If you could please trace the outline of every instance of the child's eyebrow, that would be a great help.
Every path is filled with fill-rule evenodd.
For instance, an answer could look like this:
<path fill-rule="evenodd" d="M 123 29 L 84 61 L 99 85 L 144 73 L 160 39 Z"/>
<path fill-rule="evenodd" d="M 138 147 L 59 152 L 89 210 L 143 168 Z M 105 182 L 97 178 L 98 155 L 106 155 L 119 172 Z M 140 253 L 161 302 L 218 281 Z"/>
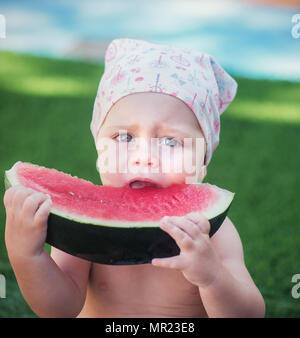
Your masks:
<path fill-rule="evenodd" d="M 153 128 L 159 130 L 173 132 L 177 134 L 180 134 L 186 137 L 190 137 L 194 130 L 190 130 L 185 132 L 183 129 L 179 129 L 167 127 L 167 126 L 160 125 Z M 135 130 L 140 128 L 140 126 L 136 124 L 130 125 L 125 124 L 123 125 L 112 125 L 108 126 L 108 129 L 118 129 L 122 130 L 131 129 L 135 129 Z"/>

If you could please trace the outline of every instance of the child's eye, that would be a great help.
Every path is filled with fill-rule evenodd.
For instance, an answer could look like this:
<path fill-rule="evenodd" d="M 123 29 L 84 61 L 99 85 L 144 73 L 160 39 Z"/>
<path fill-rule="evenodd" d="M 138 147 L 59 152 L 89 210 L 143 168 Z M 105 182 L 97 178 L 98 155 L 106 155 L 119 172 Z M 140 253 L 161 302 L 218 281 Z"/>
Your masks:
<path fill-rule="evenodd" d="M 179 146 L 181 145 L 181 141 L 178 140 L 178 139 L 171 137 L 167 137 L 163 138 L 160 142 L 162 144 L 164 144 L 172 147 Z"/>
<path fill-rule="evenodd" d="M 171 137 L 165 137 L 161 139 L 160 138 L 159 143 L 165 145 L 172 147 L 179 146 L 181 145 L 181 141 L 178 140 L 178 139 Z M 130 142 L 133 138 L 130 134 L 126 134 L 119 134 L 112 139 L 116 139 L 120 142 Z"/>
<path fill-rule="evenodd" d="M 132 137 L 130 134 L 119 134 L 115 137 L 114 138 L 114 139 L 118 139 L 118 141 L 123 142 L 129 142 L 128 139 L 130 139 L 131 141 Z"/>

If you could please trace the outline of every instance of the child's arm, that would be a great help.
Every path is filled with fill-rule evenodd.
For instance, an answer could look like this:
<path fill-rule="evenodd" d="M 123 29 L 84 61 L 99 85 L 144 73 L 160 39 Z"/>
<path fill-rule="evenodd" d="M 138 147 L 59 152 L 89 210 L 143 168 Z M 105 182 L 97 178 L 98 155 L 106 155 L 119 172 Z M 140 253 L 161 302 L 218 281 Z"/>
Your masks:
<path fill-rule="evenodd" d="M 211 284 L 206 287 L 199 287 L 200 294 L 205 308 L 210 317 L 263 317 L 265 314 L 265 304 L 262 296 L 252 279 L 245 265 L 244 260 L 242 244 L 239 235 L 231 221 L 227 217 L 219 230 L 211 239 L 212 246 L 220 259 L 222 266 L 216 278 Z"/>
<path fill-rule="evenodd" d="M 209 317 L 260 317 L 265 315 L 265 306 L 263 298 L 254 283 L 244 264 L 242 245 L 238 234 L 234 226 L 227 217 L 217 233 L 210 239 L 209 234 L 210 226 L 208 221 L 198 213 L 192 213 L 182 217 L 169 217 L 169 221 L 162 223 L 161 227 L 171 235 L 177 243 L 181 250 L 180 255 L 169 258 L 156 259 L 152 261 L 152 264 L 163 267 L 172 268 L 181 270 L 186 279 L 198 287 L 203 304 Z"/>
<path fill-rule="evenodd" d="M 6 210 L 6 219 L 5 240 L 9 258 L 13 268 L 18 284 L 23 295 L 29 305 L 36 314 L 41 317 L 74 317 L 78 315 L 84 303 L 90 263 L 70 256 L 64 264 L 66 273 L 63 271 L 43 248 L 47 232 L 47 220 L 50 212 L 51 200 L 45 195 L 20 186 L 16 186 L 7 190 L 4 196 L 4 203 Z M 71 271 L 80 271 L 81 275 L 76 272 L 76 274 Z M 65 266 L 68 265 L 69 269 Z"/>

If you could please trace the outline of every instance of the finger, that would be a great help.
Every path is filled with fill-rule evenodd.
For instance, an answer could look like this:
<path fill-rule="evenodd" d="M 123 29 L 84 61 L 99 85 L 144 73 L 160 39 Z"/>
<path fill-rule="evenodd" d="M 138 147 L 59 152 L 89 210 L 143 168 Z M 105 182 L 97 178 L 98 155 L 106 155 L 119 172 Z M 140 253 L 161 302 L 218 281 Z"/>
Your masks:
<path fill-rule="evenodd" d="M 10 187 L 10 188 L 6 190 L 3 198 L 3 202 L 6 209 L 9 209 L 11 205 L 12 195 L 14 194 L 12 194 L 14 190 L 13 187 Z"/>
<path fill-rule="evenodd" d="M 180 249 L 184 250 L 185 249 L 189 249 L 193 247 L 193 239 L 179 227 L 175 224 L 170 221 L 162 221 L 161 224 L 161 228 L 169 234 L 175 241 L 176 242 Z"/>
<path fill-rule="evenodd" d="M 182 270 L 184 267 L 183 261 L 179 255 L 177 256 L 165 258 L 158 258 L 152 259 L 152 265 L 159 267 L 167 268 L 176 269 Z"/>
<path fill-rule="evenodd" d="M 16 185 L 11 187 L 6 190 L 4 196 L 3 201 L 6 208 L 6 209 L 11 208 L 12 204 L 13 197 L 16 191 L 17 191 L 22 188 L 21 187 L 20 185 Z"/>
<path fill-rule="evenodd" d="M 18 210 L 20 210 L 21 212 L 23 204 L 27 197 L 33 194 L 34 192 L 32 189 L 26 188 L 22 186 L 19 186 L 14 190 L 11 205 L 11 207 L 17 211 Z"/>
<path fill-rule="evenodd" d="M 22 210 L 24 217 L 33 217 L 40 206 L 48 197 L 46 194 L 36 192 L 36 193 L 29 195 L 24 202 Z"/>
<path fill-rule="evenodd" d="M 34 224 L 39 227 L 43 225 L 47 222 L 48 218 L 51 208 L 52 202 L 50 198 L 47 198 L 40 206 L 35 214 L 34 219 Z"/>
<path fill-rule="evenodd" d="M 188 235 L 193 239 L 197 239 L 199 237 L 200 233 L 201 232 L 199 227 L 193 222 L 184 216 L 182 217 L 172 216 L 168 218 L 172 223 L 177 224 L 177 226 L 183 230 Z"/>
<path fill-rule="evenodd" d="M 185 217 L 191 221 L 198 226 L 201 232 L 208 235 L 210 231 L 210 224 L 208 220 L 205 216 L 198 212 L 192 212 L 188 214 Z"/>

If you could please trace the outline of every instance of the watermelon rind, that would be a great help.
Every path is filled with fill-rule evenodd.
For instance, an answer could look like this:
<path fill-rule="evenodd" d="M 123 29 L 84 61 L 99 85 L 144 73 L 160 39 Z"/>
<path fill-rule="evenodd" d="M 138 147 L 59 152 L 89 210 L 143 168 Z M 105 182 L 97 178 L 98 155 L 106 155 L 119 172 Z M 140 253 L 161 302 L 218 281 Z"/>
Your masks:
<path fill-rule="evenodd" d="M 79 223 L 87 224 L 91 224 L 99 226 L 118 227 L 123 227 L 134 228 L 142 226 L 145 227 L 159 227 L 159 221 L 142 221 L 138 222 L 122 220 L 112 220 L 97 218 L 91 218 L 86 216 L 74 214 L 60 210 L 56 210 L 53 206 L 50 212 L 56 215 Z M 219 201 L 213 205 L 202 212 L 205 217 L 209 220 L 223 213 L 228 207 L 231 204 L 235 194 L 229 191 L 220 188 L 214 185 L 211 185 L 215 190 L 219 192 Z M 17 177 L 16 172 L 16 168 L 18 164 L 25 163 L 19 161 L 9 170 L 5 171 L 5 186 L 12 186 L 20 184 Z M 41 168 L 43 166 L 37 166 Z"/>
<path fill-rule="evenodd" d="M 179 254 L 180 250 L 173 238 L 159 227 L 159 222 L 152 221 L 132 222 L 90 218 L 63 212 L 52 207 L 48 220 L 47 236 L 46 241 L 50 245 L 77 257 L 82 258 L 97 263 L 115 265 L 142 264 L 151 263 L 152 258 L 158 258 L 174 256 Z M 209 221 L 211 227 L 209 235 L 212 237 L 222 224 L 230 208 L 235 194 L 231 192 L 215 186 L 220 192 L 222 198 L 213 209 L 212 207 L 207 213 L 203 213 Z M 4 179 L 6 188 L 20 184 L 16 172 L 16 167 L 21 163 L 25 163 L 19 161 L 9 170 L 5 171 Z"/>

